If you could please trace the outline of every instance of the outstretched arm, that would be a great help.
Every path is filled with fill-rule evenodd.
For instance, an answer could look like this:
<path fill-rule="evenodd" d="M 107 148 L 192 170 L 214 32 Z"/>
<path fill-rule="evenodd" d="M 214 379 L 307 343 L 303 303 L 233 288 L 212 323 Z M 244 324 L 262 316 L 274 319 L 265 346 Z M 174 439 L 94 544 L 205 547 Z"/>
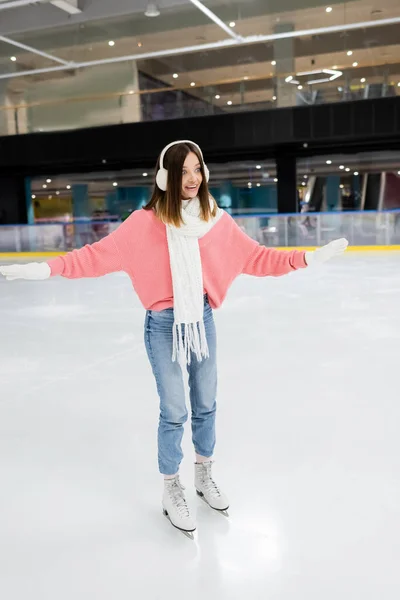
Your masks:
<path fill-rule="evenodd" d="M 284 275 L 298 269 L 307 267 L 305 256 L 306 252 L 296 250 L 288 251 L 269 248 L 257 244 L 245 265 L 242 273 L 260 277 L 268 276 L 272 276 L 276 277 Z"/>
<path fill-rule="evenodd" d="M 44 280 L 52 276 L 60 275 L 67 278 L 99 277 L 115 271 L 122 271 L 122 264 L 119 251 L 114 238 L 114 232 L 103 239 L 91 245 L 87 245 L 79 249 L 58 257 L 47 262 L 39 263 L 18 264 L 0 267 L 0 273 L 10 281 L 17 279 L 38 280 Z"/>
<path fill-rule="evenodd" d="M 120 254 L 115 239 L 115 233 L 112 233 L 101 240 L 92 244 L 83 247 L 49 261 L 47 263 L 51 270 L 51 276 L 60 275 L 70 279 L 88 277 L 99 277 L 117 271 L 123 270 Z"/>
<path fill-rule="evenodd" d="M 58 275 L 68 278 L 99 277 L 117 271 L 127 270 L 126 256 L 133 257 L 137 244 L 137 238 L 141 231 L 141 211 L 135 211 L 109 235 L 95 243 L 73 251 L 44 263 L 31 263 L 22 265 L 0 266 L 0 273 L 5 276 L 8 280 L 21 279 L 41 280 Z"/>
<path fill-rule="evenodd" d="M 260 277 L 269 276 L 281 276 L 301 268 L 325 262 L 331 258 L 344 252 L 348 245 L 347 240 L 343 239 L 336 240 L 314 251 L 279 250 L 262 246 L 243 232 L 236 222 L 232 219 L 231 225 L 233 234 L 232 241 L 241 257 L 242 263 L 242 273 Z"/>

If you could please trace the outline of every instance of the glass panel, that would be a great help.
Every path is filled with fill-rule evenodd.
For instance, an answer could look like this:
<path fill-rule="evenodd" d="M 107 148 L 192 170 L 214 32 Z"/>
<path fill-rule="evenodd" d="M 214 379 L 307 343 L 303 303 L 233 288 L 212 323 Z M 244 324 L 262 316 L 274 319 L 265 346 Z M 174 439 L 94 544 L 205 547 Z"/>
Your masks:
<path fill-rule="evenodd" d="M 313 247 L 322 245 L 339 237 L 346 237 L 352 246 L 371 246 L 400 245 L 400 210 L 382 213 L 352 213 L 322 214 L 287 216 L 283 215 L 239 216 L 234 217 L 240 228 L 251 237 L 263 245 L 270 247 Z M 22 252 L 26 251 L 45 252 L 60 252 L 72 250 L 97 241 L 116 229 L 120 222 L 87 220 L 48 224 L 39 224 L 31 226 L 0 226 L 0 252 Z"/>

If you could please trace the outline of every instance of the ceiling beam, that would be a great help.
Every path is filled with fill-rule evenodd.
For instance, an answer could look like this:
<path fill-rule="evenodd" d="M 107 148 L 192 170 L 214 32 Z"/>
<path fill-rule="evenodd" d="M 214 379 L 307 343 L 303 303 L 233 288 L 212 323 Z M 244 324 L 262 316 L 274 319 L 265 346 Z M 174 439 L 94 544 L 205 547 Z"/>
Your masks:
<path fill-rule="evenodd" d="M 70 64 L 69 62 L 45 52 L 24 44 L 13 40 L 9 38 L 4 36 L 0 36 L 0 41 L 4 42 L 22 49 L 27 51 L 41 56 L 48 59 L 59 63 L 66 66 Z"/>
<path fill-rule="evenodd" d="M 48 0 L 14 0 L 6 2 L 1 2 L 0 5 L 0 10 L 4 10 L 12 8 L 17 8 L 23 6 L 30 5 L 47 2 Z"/>
<path fill-rule="evenodd" d="M 79 7 L 79 1 L 77 0 L 52 0 L 51 3 L 54 6 L 70 14 L 78 14 L 82 12 L 82 11 Z"/>
<path fill-rule="evenodd" d="M 205 6 L 198 0 L 191 0 L 189 1 L 207 16 L 207 17 L 215 23 L 229 35 L 229 36 L 238 41 L 242 40 L 241 36 L 237 34 L 229 27 L 213 12 Z"/>
<path fill-rule="evenodd" d="M 179 55 L 227 47 L 233 47 L 249 45 L 286 38 L 294 38 L 360 29 L 373 28 L 379 26 L 394 24 L 400 24 L 400 17 L 340 25 L 330 26 L 305 30 L 292 31 L 267 35 L 257 35 L 244 37 L 239 40 L 233 39 L 228 39 L 217 42 L 170 49 L 152 52 L 128 55 L 92 61 L 78 62 L 69 62 L 47 55 L 47 57 L 62 63 L 61 66 L 35 69 L 26 71 L 17 71 L 10 73 L 4 73 L 0 74 L 0 79 L 4 79 L 60 71 L 70 69 L 77 69 L 85 67 L 90 67 L 123 62 L 141 60 Z M 19 43 L 0 36 L 0 40 L 6 41 L 15 45 L 20 45 Z M 36 53 L 47 54 L 40 51 L 36 50 Z M 30 49 L 33 53 L 36 49 Z"/>

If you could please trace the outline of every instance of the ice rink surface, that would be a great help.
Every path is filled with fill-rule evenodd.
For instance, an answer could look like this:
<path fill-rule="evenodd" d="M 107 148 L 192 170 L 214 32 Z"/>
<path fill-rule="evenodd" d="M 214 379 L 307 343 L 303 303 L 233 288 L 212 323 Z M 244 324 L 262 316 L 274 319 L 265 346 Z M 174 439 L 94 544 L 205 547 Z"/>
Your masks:
<path fill-rule="evenodd" d="M 349 254 L 315 270 L 301 271 L 279 279 L 242 277 L 234 283 L 222 308 L 215 313 L 219 340 L 219 384 L 215 478 L 231 502 L 229 519 L 213 512 L 193 492 L 193 455 L 188 422 L 184 439 L 185 458 L 181 471 L 189 502 L 197 517 L 198 529 L 194 542 L 173 529 L 161 511 L 162 481 L 157 469 L 156 444 L 158 398 L 143 344 L 144 313 L 125 273 L 97 279 L 67 280 L 59 277 L 43 282 L 0 282 L 0 597 L 5 600 L 240 600 L 397 600 L 400 596 L 400 253 Z"/>

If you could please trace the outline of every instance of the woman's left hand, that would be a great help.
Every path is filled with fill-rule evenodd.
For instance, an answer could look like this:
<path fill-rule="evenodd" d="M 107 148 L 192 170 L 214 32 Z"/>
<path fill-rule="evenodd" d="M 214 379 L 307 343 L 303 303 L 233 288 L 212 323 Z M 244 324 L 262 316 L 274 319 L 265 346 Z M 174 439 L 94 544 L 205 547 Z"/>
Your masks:
<path fill-rule="evenodd" d="M 314 251 L 307 251 L 305 254 L 305 260 L 308 265 L 321 264 L 331 259 L 332 258 L 341 254 L 345 251 L 348 246 L 348 242 L 345 238 L 341 238 L 333 241 L 322 247 Z"/>

